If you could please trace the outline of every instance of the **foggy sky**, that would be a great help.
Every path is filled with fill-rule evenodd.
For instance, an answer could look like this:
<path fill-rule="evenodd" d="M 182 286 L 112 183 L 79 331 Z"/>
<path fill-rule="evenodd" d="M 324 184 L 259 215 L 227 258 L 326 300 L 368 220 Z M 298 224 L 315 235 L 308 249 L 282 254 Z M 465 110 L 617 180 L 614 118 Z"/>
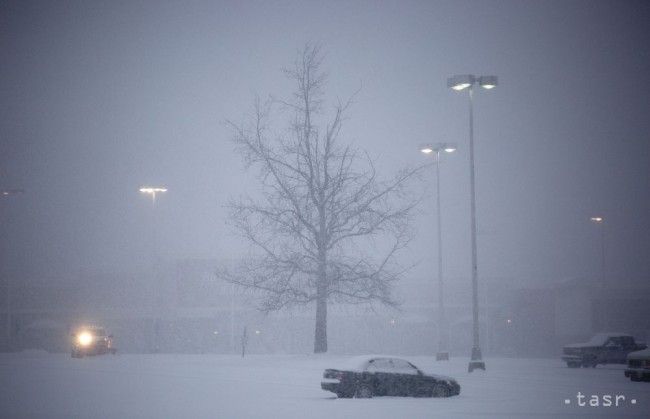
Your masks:
<path fill-rule="evenodd" d="M 11 1 L 0 3 L 0 188 L 24 188 L 25 194 L 0 198 L 0 275 L 23 280 L 60 280 L 87 272 L 139 272 L 148 269 L 154 239 L 165 258 L 237 258 L 247 247 L 228 228 L 224 206 L 229 198 L 256 191 L 256 183 L 235 154 L 225 119 L 242 120 L 250 109 L 255 94 L 289 95 L 291 87 L 280 70 L 290 65 L 304 42 L 320 42 L 327 54 L 325 66 L 329 74 L 328 99 L 345 98 L 361 87 L 343 131 L 343 139 L 369 151 L 383 177 L 424 161 L 416 146 L 424 142 L 450 141 L 458 143 L 459 153 L 445 157 L 441 167 L 444 264 L 445 276 L 458 278 L 470 276 L 468 121 L 468 96 L 445 88 L 448 75 L 468 73 L 498 75 L 500 84 L 495 90 L 475 93 L 475 118 L 479 276 L 514 278 L 523 285 L 574 277 L 600 275 L 600 235 L 588 217 L 601 214 L 606 220 L 607 273 L 617 281 L 647 282 L 650 275 L 650 83 L 649 6 L 643 2 L 615 1 L 337 2 L 39 2 Z M 435 206 L 431 195 L 419 210 L 418 234 L 406 259 L 422 261 L 410 276 L 425 277 L 436 271 Z M 166 185 L 170 191 L 159 199 L 154 213 L 150 200 L 137 191 L 141 185 Z M 435 173 L 431 169 L 426 175 L 433 186 Z"/>

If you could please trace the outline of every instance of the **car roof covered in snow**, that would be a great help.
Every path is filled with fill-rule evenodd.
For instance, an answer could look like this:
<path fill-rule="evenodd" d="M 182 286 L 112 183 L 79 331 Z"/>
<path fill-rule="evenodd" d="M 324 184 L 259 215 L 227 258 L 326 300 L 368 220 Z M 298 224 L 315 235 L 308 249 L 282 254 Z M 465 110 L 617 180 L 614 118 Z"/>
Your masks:
<path fill-rule="evenodd" d="M 340 362 L 334 366 L 335 369 L 360 372 L 363 371 L 369 362 L 374 359 L 384 359 L 388 358 L 393 359 L 400 359 L 409 362 L 414 365 L 412 362 L 405 358 L 400 356 L 381 354 L 370 354 L 366 355 L 362 355 L 351 357 Z"/>
<path fill-rule="evenodd" d="M 606 332 L 608 333 L 602 332 L 604 333 L 598 333 L 586 342 L 582 343 L 567 345 L 567 347 L 579 347 L 596 346 L 600 346 L 604 345 L 607 340 L 611 337 L 629 337 L 633 336 L 627 333 L 613 332 Z"/>
<path fill-rule="evenodd" d="M 650 348 L 642 350 L 633 352 L 632 352 L 628 354 L 628 359 L 650 359 Z"/>
<path fill-rule="evenodd" d="M 331 368 L 340 370 L 353 371 L 363 371 L 371 359 L 388 357 L 390 356 L 374 355 L 359 355 L 339 360 L 332 365 Z"/>
<path fill-rule="evenodd" d="M 368 355 L 362 355 L 351 357 L 340 362 L 331 367 L 334 369 L 345 371 L 363 372 L 370 361 L 374 359 L 397 359 L 405 361 L 417 367 L 411 360 L 402 356 L 389 355 L 385 354 L 370 354 Z M 425 375 L 441 380 L 455 381 L 454 377 L 426 372 Z"/>
<path fill-rule="evenodd" d="M 613 337 L 630 337 L 631 335 L 627 333 L 615 332 L 611 332 L 607 333 L 598 333 L 591 338 L 587 343 L 588 343 L 596 345 L 602 345 L 606 342 L 608 338 Z"/>

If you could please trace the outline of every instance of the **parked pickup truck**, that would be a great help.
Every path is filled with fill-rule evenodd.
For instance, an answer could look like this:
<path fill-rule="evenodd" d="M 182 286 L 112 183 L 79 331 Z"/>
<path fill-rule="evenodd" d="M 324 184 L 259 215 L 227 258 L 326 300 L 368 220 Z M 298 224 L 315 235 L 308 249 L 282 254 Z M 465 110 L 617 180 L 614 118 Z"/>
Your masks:
<path fill-rule="evenodd" d="M 650 381 L 650 349 L 646 349 L 640 351 L 629 353 L 627 359 L 627 363 L 628 365 L 624 373 L 626 377 L 629 377 L 633 381 Z"/>
<path fill-rule="evenodd" d="M 570 368 L 587 367 L 595 367 L 599 364 L 611 364 L 609 363 L 624 364 L 627 362 L 627 355 L 631 352 L 642 350 L 648 347 L 644 344 L 635 342 L 634 337 L 628 334 L 616 333 L 601 333 L 594 335 L 587 343 L 571 344 L 564 347 L 562 359 Z"/>

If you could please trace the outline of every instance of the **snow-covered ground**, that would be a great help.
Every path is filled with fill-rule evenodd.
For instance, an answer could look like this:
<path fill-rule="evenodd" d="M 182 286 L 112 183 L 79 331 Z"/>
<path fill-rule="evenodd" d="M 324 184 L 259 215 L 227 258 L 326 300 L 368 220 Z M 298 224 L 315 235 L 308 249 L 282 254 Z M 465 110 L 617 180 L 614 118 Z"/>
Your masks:
<path fill-rule="evenodd" d="M 497 418 L 558 417 L 650 417 L 650 382 L 632 383 L 623 376 L 623 366 L 602 366 L 595 369 L 570 369 L 558 360 L 536 359 L 486 359 L 488 372 L 467 373 L 467 359 L 456 358 L 449 362 L 437 362 L 431 357 L 406 357 L 426 371 L 454 376 L 462 386 L 460 396 L 445 399 L 407 398 L 341 399 L 320 389 L 320 381 L 324 368 L 342 362 L 345 357 L 330 355 L 252 355 L 245 358 L 223 355 L 142 355 L 130 354 L 72 359 L 68 355 L 34 352 L 15 354 L 0 354 L 0 417 L 5 418 L 286 418 L 456 418 L 492 417 Z M 619 396 L 619 406 L 603 407 L 604 395 Z M 592 396 L 597 396 L 601 407 L 589 407 L 596 400 Z M 586 397 L 578 401 L 578 392 Z M 586 403 L 584 407 L 577 406 L 579 401 Z"/>

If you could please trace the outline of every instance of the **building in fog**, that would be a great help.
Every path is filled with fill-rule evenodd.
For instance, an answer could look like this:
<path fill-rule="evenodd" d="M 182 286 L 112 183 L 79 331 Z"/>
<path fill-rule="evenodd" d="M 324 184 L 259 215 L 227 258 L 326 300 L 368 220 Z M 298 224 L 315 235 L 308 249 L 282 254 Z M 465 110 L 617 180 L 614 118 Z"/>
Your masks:
<path fill-rule="evenodd" d="M 314 309 L 310 306 L 266 314 L 259 312 L 255 294 L 219 280 L 215 274 L 222 261 L 206 259 L 184 259 L 159 268 L 154 275 L 89 274 L 71 281 L 43 281 L 1 288 L 0 319 L 4 328 L 0 341 L 0 348 L 7 349 L 41 348 L 51 351 L 68 351 L 71 332 L 79 325 L 89 323 L 103 324 L 114 334 L 118 348 L 125 352 L 235 353 L 240 351 L 245 329 L 247 338 L 247 352 L 310 353 L 313 347 Z M 617 331 L 631 333 L 641 340 L 650 340 L 650 287 L 606 289 L 587 279 L 568 281 L 555 286 L 526 289 L 517 286 L 516 280 L 483 278 L 480 287 L 480 327 L 481 347 L 485 356 L 553 357 L 558 355 L 563 344 L 585 340 L 599 331 Z M 438 333 L 436 279 L 407 278 L 396 284 L 395 295 L 402 304 L 398 310 L 377 306 L 330 304 L 328 311 L 328 337 L 330 352 L 337 353 L 388 352 L 406 354 L 432 354 L 437 351 Z M 469 278 L 449 278 L 445 296 L 451 356 L 469 356 L 472 342 L 471 288 Z"/>
<path fill-rule="evenodd" d="M 642 286 L 623 285 L 614 287 L 610 286 L 603 286 L 600 282 L 589 279 L 576 279 L 563 283 L 554 289 L 556 318 L 555 326 L 556 334 L 561 343 L 566 342 L 583 340 L 598 332 L 622 332 L 631 334 L 641 341 L 650 342 L 650 285 Z"/>
<path fill-rule="evenodd" d="M 604 287 L 599 279 L 581 278 L 565 281 L 553 286 L 535 289 L 521 289 L 514 292 L 507 306 L 508 319 L 497 323 L 502 330 L 501 334 L 505 344 L 513 355 L 522 356 L 556 356 L 566 344 L 586 341 L 595 334 L 601 332 L 616 332 L 633 334 L 640 341 L 650 342 L 650 286 L 640 287 L 628 286 Z"/>

